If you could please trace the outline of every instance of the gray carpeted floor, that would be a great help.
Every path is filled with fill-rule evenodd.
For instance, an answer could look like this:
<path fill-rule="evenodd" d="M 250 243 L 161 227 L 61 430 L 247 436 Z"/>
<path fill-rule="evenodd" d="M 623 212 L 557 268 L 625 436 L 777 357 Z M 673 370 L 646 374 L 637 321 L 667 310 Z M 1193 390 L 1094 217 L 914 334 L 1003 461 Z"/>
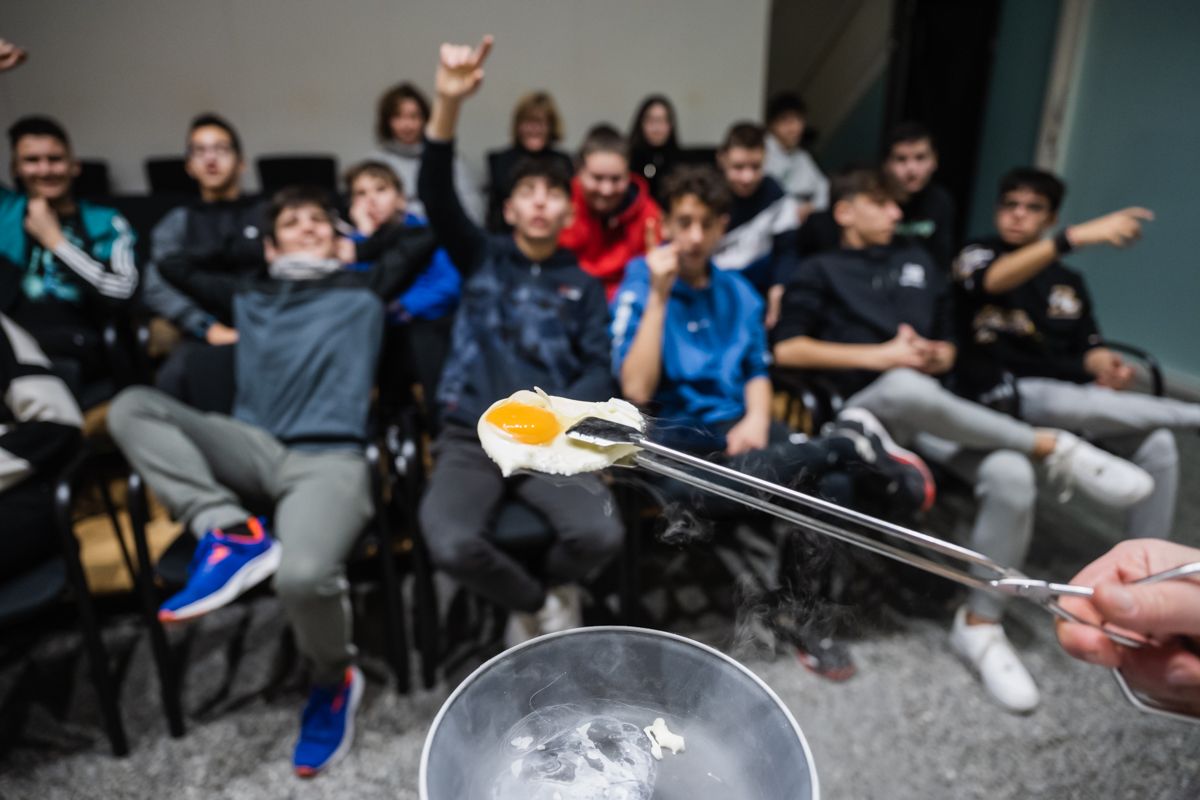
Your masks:
<path fill-rule="evenodd" d="M 844 684 L 832 684 L 810 674 L 786 653 L 770 659 L 761 649 L 743 652 L 746 663 L 777 691 L 799 720 L 812 747 L 826 798 L 1122 798 L 1183 800 L 1200 797 L 1200 728 L 1141 715 L 1124 703 L 1108 673 L 1071 660 L 1057 648 L 1050 619 L 1033 606 L 1017 605 L 1010 614 L 1009 630 L 1043 691 L 1044 705 L 1029 717 L 1012 716 L 994 707 L 945 645 L 948 611 L 873 628 L 852 646 L 860 674 Z M 1 726 L 24 714 L 17 740 L 0 759 L 0 799 L 147 798 L 250 800 L 254 798 L 415 798 L 419 756 L 426 730 L 450 687 L 397 696 L 376 659 L 366 657 L 369 680 L 353 753 L 327 774 L 307 783 L 291 776 L 289 757 L 304 696 L 302 672 L 292 668 L 280 685 L 266 685 L 279 654 L 283 622 L 274 599 L 265 595 L 220 611 L 201 621 L 191 633 L 187 686 L 188 734 L 180 740 L 168 739 L 157 701 L 157 686 L 144 637 L 130 614 L 112 615 L 106 639 L 127 663 L 122 684 L 123 713 L 133 742 L 133 755 L 121 760 L 108 755 L 77 640 L 68 631 L 45 636 L 32 653 L 0 671 Z M 1030 573 L 1063 580 L 1121 536 L 1115 519 L 1078 501 L 1062 508 L 1047 499 L 1041 507 Z M 1200 500 L 1185 488 L 1178 520 L 1179 540 L 1200 545 Z M 709 617 L 680 631 L 720 645 L 729 642 L 730 621 Z M 1200 482 L 1200 437 L 1183 436 L 1184 484 L 1189 488 Z"/>

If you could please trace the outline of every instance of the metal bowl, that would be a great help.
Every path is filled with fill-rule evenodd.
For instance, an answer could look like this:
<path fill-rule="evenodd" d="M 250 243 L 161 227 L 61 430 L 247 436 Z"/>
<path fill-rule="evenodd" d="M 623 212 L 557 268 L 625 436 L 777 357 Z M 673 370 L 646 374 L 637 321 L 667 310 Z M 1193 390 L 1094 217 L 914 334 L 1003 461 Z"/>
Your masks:
<path fill-rule="evenodd" d="M 663 800 L 806 800 L 819 797 L 818 781 L 808 744 L 790 711 L 761 679 L 735 660 L 710 647 L 677 635 L 639 628 L 615 627 L 584 628 L 543 636 L 501 653 L 475 670 L 446 700 L 427 735 L 420 765 L 421 800 L 487 800 L 519 794 L 501 787 L 535 759 L 545 762 L 569 740 L 595 754 L 607 745 L 582 738 L 615 724 L 629 734 L 620 741 L 629 769 L 643 772 L 617 790 L 590 794 L 579 786 L 589 776 L 573 774 L 575 766 L 562 764 L 576 783 L 553 783 L 564 776 L 538 776 L 537 787 L 518 793 L 525 797 L 621 797 Z M 668 751 L 648 768 L 640 748 L 649 751 L 649 740 L 639 732 L 657 717 L 663 717 L 672 731 L 685 737 L 686 750 L 676 755 Z M 606 781 L 617 774 L 611 761 L 609 765 Z"/>

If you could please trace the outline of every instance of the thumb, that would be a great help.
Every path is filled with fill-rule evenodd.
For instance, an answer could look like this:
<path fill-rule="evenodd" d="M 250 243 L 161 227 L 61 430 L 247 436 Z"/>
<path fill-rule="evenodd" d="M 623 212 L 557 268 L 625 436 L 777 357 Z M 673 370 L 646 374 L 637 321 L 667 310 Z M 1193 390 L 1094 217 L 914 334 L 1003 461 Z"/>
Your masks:
<path fill-rule="evenodd" d="M 1150 585 L 1122 584 L 1113 582 L 1097 584 L 1092 602 L 1106 620 L 1130 629 L 1157 636 L 1188 635 L 1200 635 L 1200 586 L 1187 580 L 1179 580 Z"/>
<path fill-rule="evenodd" d="M 917 335 L 915 329 L 907 323 L 902 323 L 898 326 L 897 333 L 897 338 L 904 340 L 911 340 L 917 338 Z"/>

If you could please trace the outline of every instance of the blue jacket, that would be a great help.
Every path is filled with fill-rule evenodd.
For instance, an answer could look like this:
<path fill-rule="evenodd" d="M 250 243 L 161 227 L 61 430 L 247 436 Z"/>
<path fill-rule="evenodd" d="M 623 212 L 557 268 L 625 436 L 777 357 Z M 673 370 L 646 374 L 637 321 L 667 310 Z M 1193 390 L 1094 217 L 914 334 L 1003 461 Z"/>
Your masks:
<path fill-rule="evenodd" d="M 453 313 L 457 307 L 461 293 L 461 280 L 458 272 L 444 248 L 438 248 L 425 269 L 419 273 L 409 288 L 392 300 L 387 307 L 387 321 L 394 325 L 403 324 L 413 319 L 436 320 Z M 427 225 L 424 219 L 414 214 L 405 214 L 404 227 L 423 228 Z M 360 262 L 347 266 L 350 270 L 359 271 L 367 269 L 369 265 Z M 368 237 L 356 232 L 350 237 L 357 242 L 365 241 Z"/>
<path fill-rule="evenodd" d="M 80 231 L 65 230 L 66 241 L 53 252 L 43 254 L 43 274 L 36 275 L 26 272 L 33 247 L 41 247 L 27 236 L 24 225 L 28 201 L 26 195 L 0 187 L 0 265 L 5 261 L 25 272 L 19 279 L 26 297 L 34 301 L 48 295 L 62 302 L 82 304 L 88 296 L 97 296 L 108 301 L 125 301 L 132 297 L 138 285 L 138 275 L 134 255 L 135 234 L 125 219 L 114 209 L 82 201 L 77 202 Z M 17 282 L 0 276 L 0 287 Z M 0 302 L 11 298 L 0 297 Z"/>
<path fill-rule="evenodd" d="M 438 400 L 445 421 L 474 427 L 479 417 L 493 402 L 519 390 L 539 386 L 547 392 L 580 400 L 605 400 L 612 394 L 604 286 L 581 270 L 574 255 L 561 248 L 544 261 L 533 263 L 517 246 L 512 236 L 489 236 L 466 216 L 453 188 L 453 143 L 429 141 L 425 145 L 418 186 L 432 229 L 465 279 L 462 303 L 454 322 L 451 351 L 439 383 Z"/>
<path fill-rule="evenodd" d="M 740 419 L 745 413 L 745 386 L 751 379 L 768 376 L 769 351 L 762 321 L 764 303 L 752 285 L 740 274 L 711 267 L 708 287 L 697 290 L 678 279 L 672 288 L 663 330 L 662 373 L 654 399 L 658 415 L 667 423 L 691 426 L 715 426 Z M 612 370 L 618 376 L 638 329 L 650 291 L 650 273 L 644 257 L 631 261 L 613 302 L 611 330 L 613 347 Z"/>

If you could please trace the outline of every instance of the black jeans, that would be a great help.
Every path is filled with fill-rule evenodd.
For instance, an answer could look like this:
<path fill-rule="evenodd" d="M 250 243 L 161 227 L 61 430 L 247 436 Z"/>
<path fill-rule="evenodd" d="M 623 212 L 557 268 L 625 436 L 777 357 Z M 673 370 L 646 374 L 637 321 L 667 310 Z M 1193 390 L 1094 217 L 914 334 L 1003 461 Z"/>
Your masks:
<path fill-rule="evenodd" d="M 0 581 L 16 576 L 53 557 L 60 552 L 57 535 L 54 529 L 53 500 L 53 481 L 43 476 L 35 475 L 0 494 Z"/>

